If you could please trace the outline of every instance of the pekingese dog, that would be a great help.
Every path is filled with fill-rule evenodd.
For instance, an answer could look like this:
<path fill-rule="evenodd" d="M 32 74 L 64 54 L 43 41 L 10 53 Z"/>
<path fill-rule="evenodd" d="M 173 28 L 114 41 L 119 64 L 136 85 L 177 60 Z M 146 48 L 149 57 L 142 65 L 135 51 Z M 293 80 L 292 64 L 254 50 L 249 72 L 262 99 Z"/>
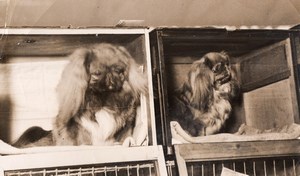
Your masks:
<path fill-rule="evenodd" d="M 187 76 L 187 80 L 183 84 L 181 88 L 175 93 L 170 102 L 170 112 L 171 120 L 179 123 L 186 132 L 192 136 L 202 136 L 218 133 L 224 125 L 230 114 L 232 109 L 231 104 L 231 100 L 239 93 L 239 85 L 230 63 L 229 56 L 224 52 L 212 52 L 205 55 L 201 58 L 193 62 Z"/>
<path fill-rule="evenodd" d="M 64 69 L 61 78 L 57 87 L 59 107 L 59 111 L 55 119 L 54 126 L 52 131 L 45 131 L 38 127 L 34 127 L 27 130 L 13 146 L 20 147 L 50 145 L 111 145 L 115 143 L 122 143 L 131 138 L 136 120 L 136 117 L 140 115 L 140 95 L 147 93 L 147 78 L 143 71 L 124 47 L 105 43 L 94 45 L 90 47 L 77 49 L 70 56 L 70 61 Z M 134 144 L 134 141 L 129 142 Z"/>

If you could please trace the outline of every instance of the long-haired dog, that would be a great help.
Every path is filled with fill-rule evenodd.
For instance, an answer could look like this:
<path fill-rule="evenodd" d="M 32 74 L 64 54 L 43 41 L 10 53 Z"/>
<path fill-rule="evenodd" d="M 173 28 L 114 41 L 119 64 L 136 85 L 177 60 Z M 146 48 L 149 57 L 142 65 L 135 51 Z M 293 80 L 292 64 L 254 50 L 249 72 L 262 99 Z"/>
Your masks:
<path fill-rule="evenodd" d="M 146 94 L 147 90 L 147 78 L 136 62 L 125 48 L 121 46 L 105 43 L 94 45 L 90 47 L 77 49 L 70 56 L 70 61 L 63 71 L 61 78 L 57 87 L 59 108 L 58 115 L 56 116 L 52 131 L 47 132 L 38 127 L 31 128 L 24 133 L 14 145 L 20 147 L 46 145 L 111 145 L 117 142 L 122 143 L 132 135 L 134 124 L 139 112 L 141 94 Z"/>
<path fill-rule="evenodd" d="M 205 55 L 201 58 L 193 62 L 187 76 L 187 78 L 180 89 L 175 93 L 170 102 L 170 115 L 172 121 L 177 121 L 187 133 L 193 136 L 202 136 L 218 133 L 224 125 L 232 110 L 231 101 L 239 92 L 239 85 L 230 63 L 229 56 L 224 52 L 212 52 Z"/>

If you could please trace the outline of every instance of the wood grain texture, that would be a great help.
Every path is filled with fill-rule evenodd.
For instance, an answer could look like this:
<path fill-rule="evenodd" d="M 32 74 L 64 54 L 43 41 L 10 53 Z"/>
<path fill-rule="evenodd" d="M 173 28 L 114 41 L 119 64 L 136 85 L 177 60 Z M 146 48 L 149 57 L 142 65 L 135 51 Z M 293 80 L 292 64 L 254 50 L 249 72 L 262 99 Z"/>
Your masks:
<path fill-rule="evenodd" d="M 103 164 L 115 163 L 116 164 L 124 162 L 142 162 L 146 161 L 150 162 L 154 162 L 156 166 L 157 175 L 167 175 L 163 151 L 161 146 L 132 147 L 120 147 L 116 146 L 114 147 L 84 146 L 59 146 L 55 147 L 41 147 L 22 149 L 26 154 L 8 155 L 4 156 L 0 156 L 0 164 L 3 171 L 13 170 L 32 169 L 37 169 L 46 168 L 67 166 L 68 167 L 73 166 Z"/>
<path fill-rule="evenodd" d="M 242 91 L 249 91 L 287 78 L 291 75 L 291 71 L 288 63 L 288 52 L 291 52 L 286 50 L 286 45 L 288 45 L 287 41 L 283 41 L 261 49 L 253 51 L 250 53 L 239 58 L 238 64 L 240 65 L 241 83 L 241 87 Z"/>
<path fill-rule="evenodd" d="M 253 57 L 263 57 L 264 61 L 261 63 L 263 67 L 251 68 L 251 65 L 245 67 L 249 67 L 248 72 L 242 72 L 246 70 L 241 69 L 242 78 L 245 88 L 256 87 L 258 88 L 243 94 L 243 98 L 245 113 L 246 124 L 259 129 L 267 129 L 274 128 L 289 124 L 298 121 L 299 117 L 295 79 L 292 59 L 290 47 L 290 42 L 287 38 L 287 40 L 277 43 L 268 47 L 252 53 L 242 59 L 247 60 Z M 290 74 L 288 78 L 281 80 L 284 77 L 279 77 L 284 70 L 289 70 Z M 268 71 L 264 71 L 264 66 L 271 70 Z M 278 48 L 280 52 L 272 53 Z M 258 73 L 251 73 L 252 70 Z M 256 76 L 251 77 L 251 74 Z"/>
<path fill-rule="evenodd" d="M 294 122 L 294 112 L 293 114 L 291 91 L 289 85 L 289 80 L 284 80 L 279 82 L 245 93 L 243 97 L 245 113 L 246 124 L 255 128 L 262 129 L 267 129 L 279 127 L 284 125 L 289 124 Z"/>
<path fill-rule="evenodd" d="M 177 150 L 182 158 L 187 162 L 190 161 L 204 161 L 221 160 L 238 159 L 255 158 L 283 156 L 296 156 L 300 155 L 300 140 L 281 140 L 277 141 L 260 141 L 238 142 L 213 143 L 191 144 L 186 144 L 174 145 L 175 151 Z"/>
<path fill-rule="evenodd" d="M 66 55 L 71 53 L 75 49 L 79 47 L 84 47 L 93 44 L 97 43 L 106 42 L 124 45 L 124 47 L 141 35 L 137 35 L 115 34 L 114 35 L 108 34 L 98 34 L 100 35 L 93 34 L 95 35 L 5 35 L 1 41 L 0 39 L 0 48 L 2 56 L 43 56 L 48 55 L 46 56 Z M 139 43 L 142 47 L 142 43 Z"/>

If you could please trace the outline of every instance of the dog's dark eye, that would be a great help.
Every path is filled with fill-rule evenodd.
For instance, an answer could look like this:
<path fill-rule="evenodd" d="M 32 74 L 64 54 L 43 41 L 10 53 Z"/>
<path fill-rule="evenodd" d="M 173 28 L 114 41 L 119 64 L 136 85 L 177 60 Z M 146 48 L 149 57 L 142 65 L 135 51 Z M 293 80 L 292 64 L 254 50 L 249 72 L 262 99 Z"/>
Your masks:
<path fill-rule="evenodd" d="M 223 66 L 224 68 L 224 62 L 223 64 L 222 62 L 217 64 L 213 67 L 212 71 L 215 73 L 219 73 L 218 72 L 222 71 Z"/>
<path fill-rule="evenodd" d="M 115 67 L 117 68 L 113 68 L 113 71 L 119 74 L 124 72 L 124 70 L 125 69 L 121 68 Z"/>

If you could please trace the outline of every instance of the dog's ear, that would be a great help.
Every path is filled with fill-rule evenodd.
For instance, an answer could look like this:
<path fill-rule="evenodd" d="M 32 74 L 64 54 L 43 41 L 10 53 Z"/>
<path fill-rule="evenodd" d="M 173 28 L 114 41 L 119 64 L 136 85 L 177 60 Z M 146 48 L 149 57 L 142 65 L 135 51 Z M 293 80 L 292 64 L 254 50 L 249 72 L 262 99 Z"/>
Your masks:
<path fill-rule="evenodd" d="M 148 90 L 148 81 L 146 71 L 144 67 L 137 64 L 136 62 L 127 50 L 123 47 L 119 46 L 118 48 L 127 59 L 126 59 L 128 62 L 128 81 L 132 89 L 136 95 L 145 94 Z"/>
<path fill-rule="evenodd" d="M 208 54 L 204 56 L 200 59 L 199 63 L 200 63 L 207 67 L 211 70 L 212 70 L 213 66 L 213 64 L 210 59 L 209 60 Z"/>
<path fill-rule="evenodd" d="M 231 80 L 230 82 L 231 86 L 231 90 L 229 94 L 231 100 L 232 99 L 238 97 L 238 96 L 240 93 L 240 85 L 239 81 L 237 77 L 237 75 L 235 67 L 232 67 L 231 72 Z"/>
<path fill-rule="evenodd" d="M 56 118 L 55 124 L 58 129 L 66 124 L 69 120 L 71 118 L 77 113 L 84 103 L 85 95 L 86 90 L 88 86 L 88 82 L 90 78 L 88 71 L 88 67 L 90 60 L 90 50 L 86 49 L 76 49 L 70 56 L 70 62 L 68 63 L 63 71 L 62 75 L 57 87 L 58 100 L 59 106 L 59 110 L 58 114 Z"/>
<path fill-rule="evenodd" d="M 221 51 L 220 53 L 228 62 L 230 58 L 228 53 L 225 51 Z"/>
<path fill-rule="evenodd" d="M 139 66 L 133 59 L 130 60 L 129 73 L 129 83 L 131 86 L 134 92 L 138 94 L 146 94 L 146 93 L 148 90 L 148 86 L 147 75 L 143 66 Z"/>
<path fill-rule="evenodd" d="M 205 58 L 203 58 L 193 63 L 189 72 L 188 76 L 188 84 L 190 85 L 192 93 L 190 98 L 190 102 L 195 108 L 204 110 L 208 108 L 210 105 L 212 99 L 213 91 L 214 76 L 211 70 L 209 65 L 206 64 L 210 61 Z"/>

